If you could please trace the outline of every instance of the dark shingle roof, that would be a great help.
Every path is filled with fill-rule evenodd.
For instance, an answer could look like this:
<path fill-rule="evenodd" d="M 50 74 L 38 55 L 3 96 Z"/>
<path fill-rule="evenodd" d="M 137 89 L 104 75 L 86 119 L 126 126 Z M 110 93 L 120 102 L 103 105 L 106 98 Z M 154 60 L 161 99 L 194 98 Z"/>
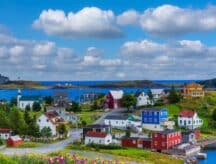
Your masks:
<path fill-rule="evenodd" d="M 166 108 L 145 108 L 141 110 L 144 111 L 158 111 L 158 112 L 165 109 Z"/>
<path fill-rule="evenodd" d="M 168 134 L 176 132 L 179 132 L 177 130 L 173 129 L 167 129 L 158 133 L 164 134 Z"/>

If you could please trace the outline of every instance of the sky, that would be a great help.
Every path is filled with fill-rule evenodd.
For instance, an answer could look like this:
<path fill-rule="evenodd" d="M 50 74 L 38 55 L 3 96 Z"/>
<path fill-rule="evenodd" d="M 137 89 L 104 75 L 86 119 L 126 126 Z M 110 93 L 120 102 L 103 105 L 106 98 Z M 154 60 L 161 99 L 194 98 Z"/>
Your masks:
<path fill-rule="evenodd" d="M 0 0 L 0 73 L 13 79 L 21 78 L 27 80 L 47 81 L 54 80 L 137 80 L 145 79 L 150 80 L 183 80 L 207 79 L 216 77 L 215 65 L 216 61 L 216 1 L 198 0 L 121 0 L 32 0 Z"/>

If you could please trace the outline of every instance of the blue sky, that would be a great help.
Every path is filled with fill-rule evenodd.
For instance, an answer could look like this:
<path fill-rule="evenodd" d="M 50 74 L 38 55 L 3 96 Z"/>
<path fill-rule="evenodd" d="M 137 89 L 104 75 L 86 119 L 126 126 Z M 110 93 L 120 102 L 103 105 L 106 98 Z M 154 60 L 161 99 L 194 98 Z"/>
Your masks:
<path fill-rule="evenodd" d="M 0 0 L 0 61 L 2 73 L 15 79 L 19 76 L 24 79 L 39 80 L 95 80 L 136 79 L 198 79 L 213 78 L 216 74 L 213 70 L 216 57 L 216 47 L 215 43 L 216 39 L 216 6 L 215 1 L 195 0 L 171 0 L 167 1 L 157 0 L 63 0 L 9 0 Z"/>

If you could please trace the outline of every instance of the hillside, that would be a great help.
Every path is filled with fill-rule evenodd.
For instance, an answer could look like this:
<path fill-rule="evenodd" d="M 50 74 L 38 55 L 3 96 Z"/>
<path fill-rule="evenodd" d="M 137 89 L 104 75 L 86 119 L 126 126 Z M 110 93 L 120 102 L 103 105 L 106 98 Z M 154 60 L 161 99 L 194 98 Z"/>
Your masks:
<path fill-rule="evenodd" d="M 42 85 L 41 83 L 33 81 L 9 81 L 3 84 L 0 84 L 0 88 L 3 89 L 13 89 L 22 88 L 20 89 L 25 88 L 33 88 L 38 89 L 43 88 L 47 88 L 47 87 Z"/>
<path fill-rule="evenodd" d="M 165 85 L 152 82 L 154 81 L 146 80 L 135 80 L 133 81 L 125 81 L 111 82 L 102 84 L 94 85 L 89 86 L 89 87 L 98 88 L 103 88 L 107 87 L 112 88 L 117 88 L 130 87 L 134 88 L 132 87 L 138 87 L 153 88 L 163 88 L 167 86 Z"/>
<path fill-rule="evenodd" d="M 216 88 L 216 78 L 207 80 L 201 81 L 197 82 L 202 85 L 206 88 Z"/>

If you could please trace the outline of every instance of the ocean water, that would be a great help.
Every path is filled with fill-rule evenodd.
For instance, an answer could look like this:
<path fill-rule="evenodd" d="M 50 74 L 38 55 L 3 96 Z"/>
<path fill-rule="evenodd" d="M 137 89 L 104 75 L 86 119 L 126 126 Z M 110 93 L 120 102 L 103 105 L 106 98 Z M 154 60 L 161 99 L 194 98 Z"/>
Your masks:
<path fill-rule="evenodd" d="M 80 98 L 80 94 L 81 95 L 84 93 L 90 92 L 94 92 L 98 93 L 107 94 L 112 88 L 86 88 L 82 89 L 76 88 L 71 88 L 69 89 L 23 89 L 22 91 L 22 95 L 28 96 L 29 95 L 38 95 L 43 97 L 48 96 L 52 96 L 55 92 L 62 91 L 67 92 L 70 99 L 79 102 Z M 114 82 L 112 81 L 41 81 L 42 84 L 46 86 L 52 86 L 58 84 L 62 84 L 62 85 L 66 84 L 70 84 L 78 86 L 87 85 L 103 84 L 105 83 Z M 0 89 L 0 99 L 4 99 L 8 101 L 12 100 L 10 99 L 17 96 L 17 89 Z M 188 83 L 196 80 L 158 80 L 154 82 L 163 84 L 180 83 Z M 140 88 L 136 87 L 138 88 L 120 88 L 126 93 L 134 93 L 139 90 L 146 91 L 149 89 L 147 88 Z"/>
<path fill-rule="evenodd" d="M 199 160 L 199 162 L 197 163 L 202 164 L 216 164 L 216 149 L 211 149 L 213 150 L 206 150 L 205 153 L 207 153 L 207 159 L 203 160 Z"/>

